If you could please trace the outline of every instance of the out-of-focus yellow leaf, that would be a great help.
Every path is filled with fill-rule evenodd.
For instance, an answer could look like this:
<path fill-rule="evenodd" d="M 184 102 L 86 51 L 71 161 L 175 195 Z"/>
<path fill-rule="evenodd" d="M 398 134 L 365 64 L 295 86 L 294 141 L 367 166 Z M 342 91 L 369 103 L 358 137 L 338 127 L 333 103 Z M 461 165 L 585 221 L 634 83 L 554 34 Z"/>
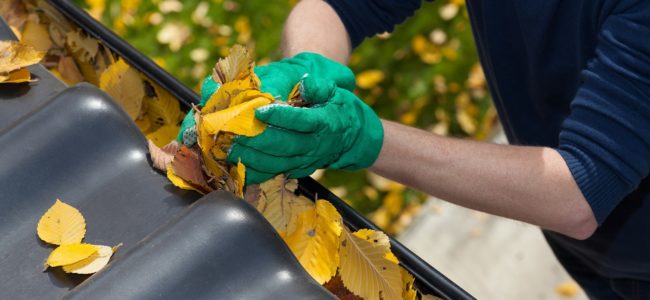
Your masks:
<path fill-rule="evenodd" d="M 239 135 L 250 136 L 254 136 L 263 132 L 266 127 L 265 123 L 260 121 L 255 118 L 255 109 L 271 103 L 272 100 L 265 97 L 259 97 L 252 100 L 212 113 L 204 115 L 200 126 L 204 126 L 208 133 L 212 134 L 216 134 L 221 131 L 230 132 Z"/>
<path fill-rule="evenodd" d="M 364 89 L 370 89 L 374 87 L 383 80 L 385 76 L 382 70 L 375 69 L 367 70 L 360 73 L 356 75 L 357 87 Z"/>
<path fill-rule="evenodd" d="M 125 111 L 134 121 L 137 118 L 140 112 L 144 95 L 144 88 L 143 83 L 137 71 L 132 68 L 121 59 L 110 66 L 101 74 L 99 82 L 99 87 L 110 95 Z M 158 146 L 163 147 L 169 140 Z"/>
<path fill-rule="evenodd" d="M 340 238 L 340 268 L 339 272 L 346 287 L 355 294 L 367 300 L 392 299 L 401 299 L 402 295 L 402 278 L 398 264 L 386 258 L 386 254 L 391 251 L 388 237 L 383 233 L 366 229 L 363 229 L 351 234 L 345 227 Z"/>
<path fill-rule="evenodd" d="M 573 297 L 578 294 L 581 290 L 580 286 L 574 281 L 568 281 L 560 284 L 555 288 L 556 293 L 563 297 Z"/>
<path fill-rule="evenodd" d="M 47 52 L 52 45 L 49 35 L 48 29 L 43 25 L 37 22 L 33 21 L 29 21 L 25 23 L 21 36 L 21 42 L 32 47 L 38 51 Z"/>
<path fill-rule="evenodd" d="M 7 74 L 11 72 L 37 63 L 41 61 L 45 54 L 45 52 L 35 50 L 34 47 L 14 41 L 0 41 L 0 75 Z"/>
<path fill-rule="evenodd" d="M 86 4 L 89 6 L 88 9 L 90 15 L 95 19 L 101 21 L 101 18 L 103 14 L 105 7 L 105 0 L 85 0 Z"/>
<path fill-rule="evenodd" d="M 157 147 L 163 147 L 176 138 L 180 129 L 179 126 L 173 125 L 167 125 L 161 127 L 155 131 L 151 133 L 146 135 L 146 138 L 152 140 Z"/>
<path fill-rule="evenodd" d="M 383 206 L 386 207 L 388 213 L 392 216 L 397 216 L 401 212 L 404 201 L 404 195 L 402 189 L 395 189 L 397 190 L 390 191 L 384 198 Z"/>
<path fill-rule="evenodd" d="M 89 256 L 83 259 L 73 263 L 64 265 L 62 267 L 65 273 L 85 274 L 92 274 L 97 272 L 106 266 L 114 252 L 112 247 L 100 245 L 94 245 L 98 250 Z"/>
<path fill-rule="evenodd" d="M 203 194 L 203 192 L 196 188 L 188 182 L 174 174 L 174 173 L 171 167 L 167 167 L 167 177 L 176 187 L 187 190 L 193 190 L 202 194 Z"/>
<path fill-rule="evenodd" d="M 75 208 L 57 199 L 54 204 L 40 219 L 37 226 L 37 233 L 40 239 L 48 243 L 56 245 L 73 244 L 80 243 L 84 238 L 86 230 L 86 224 L 83 215 Z"/>
<path fill-rule="evenodd" d="M 98 251 L 98 247 L 94 245 L 88 244 L 65 244 L 58 247 L 52 251 L 47 259 L 46 264 L 47 266 L 54 267 L 73 264 L 85 259 L 89 257 Z"/>
<path fill-rule="evenodd" d="M 320 284 L 327 282 L 334 276 L 339 265 L 338 241 L 342 228 L 342 220 L 340 215 L 334 206 L 327 201 L 323 200 L 317 200 L 315 204 L 315 208 L 300 213 L 296 219 L 297 227 L 294 232 L 286 236 L 285 241 L 306 271 Z"/>
<path fill-rule="evenodd" d="M 278 175 L 272 179 L 260 184 L 261 193 L 258 202 L 258 209 L 266 218 L 281 236 L 286 236 L 293 233 L 297 227 L 296 219 L 299 214 L 314 207 L 314 203 L 303 196 L 297 196 L 294 192 L 298 187 L 296 179 L 288 179 L 283 175 Z"/>

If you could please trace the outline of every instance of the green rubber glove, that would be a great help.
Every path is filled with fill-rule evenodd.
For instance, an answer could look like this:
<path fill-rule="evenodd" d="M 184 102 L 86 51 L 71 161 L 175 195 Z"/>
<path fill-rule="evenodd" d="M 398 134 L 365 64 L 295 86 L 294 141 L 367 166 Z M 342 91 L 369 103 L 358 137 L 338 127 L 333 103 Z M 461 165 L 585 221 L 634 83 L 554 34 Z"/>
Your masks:
<path fill-rule="evenodd" d="M 256 112 L 256 117 L 269 125 L 263 133 L 254 137 L 246 137 L 240 136 L 234 139 L 228 158 L 228 162 L 235 163 L 240 159 L 247 167 L 246 184 L 259 183 L 281 173 L 287 174 L 291 179 L 307 176 L 317 169 L 324 168 L 354 170 L 370 167 L 378 157 L 383 141 L 383 128 L 380 120 L 371 108 L 347 89 L 339 88 L 333 80 L 309 75 L 301 81 L 301 95 L 305 101 L 311 103 L 311 107 L 305 108 L 274 104 L 259 108 Z"/>
<path fill-rule="evenodd" d="M 352 71 L 345 66 L 316 53 L 303 52 L 292 57 L 268 64 L 268 65 L 256 67 L 254 71 L 261 81 L 261 90 L 274 96 L 276 99 L 285 101 L 293 88 L 306 74 L 313 76 L 330 79 L 334 81 L 338 86 L 353 92 L 355 85 L 355 77 Z M 196 143 L 196 131 L 194 115 L 190 113 L 185 116 L 181 124 L 180 130 L 177 140 L 185 145 L 190 146 Z M 214 81 L 210 75 L 205 78 L 201 87 L 201 101 L 199 105 L 201 108 L 219 88 L 219 84 Z"/>

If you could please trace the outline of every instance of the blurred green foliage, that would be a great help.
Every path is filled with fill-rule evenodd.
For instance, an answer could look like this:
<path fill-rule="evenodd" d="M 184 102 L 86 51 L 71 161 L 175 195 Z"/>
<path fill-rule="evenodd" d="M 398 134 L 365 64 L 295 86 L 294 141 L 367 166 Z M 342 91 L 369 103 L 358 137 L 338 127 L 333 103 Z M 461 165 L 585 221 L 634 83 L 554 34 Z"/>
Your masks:
<path fill-rule="evenodd" d="M 356 72 L 359 87 L 357 94 L 374 108 L 381 117 L 422 128 L 439 134 L 486 139 L 495 123 L 496 113 L 491 105 L 477 57 L 466 9 L 463 0 L 425 1 L 418 13 L 390 34 L 386 33 L 366 41 L 354 51 L 349 66 Z M 208 74 L 218 58 L 227 54 L 230 46 L 239 43 L 255 49 L 259 65 L 281 58 L 279 49 L 282 26 L 295 1 L 223 0 L 163 0 L 146 1 L 132 0 L 75 0 L 93 15 L 186 84 L 196 89 L 201 79 Z M 390 232 L 397 232 L 408 224 L 410 216 L 424 199 L 424 195 L 364 172 L 328 171 L 317 175 L 323 183 Z"/>

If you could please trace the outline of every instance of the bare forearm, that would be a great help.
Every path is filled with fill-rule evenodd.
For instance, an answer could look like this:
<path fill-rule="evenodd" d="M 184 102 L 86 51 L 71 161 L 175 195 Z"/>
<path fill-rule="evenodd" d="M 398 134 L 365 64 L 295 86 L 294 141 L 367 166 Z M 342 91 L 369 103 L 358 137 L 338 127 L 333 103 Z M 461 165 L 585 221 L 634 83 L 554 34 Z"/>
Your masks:
<path fill-rule="evenodd" d="M 289 16 L 284 27 L 283 38 L 283 55 L 287 57 L 292 56 L 301 52 L 311 52 L 318 53 L 331 59 L 344 64 L 347 63 L 351 49 L 351 44 L 346 29 L 335 11 L 325 2 L 321 0 L 303 0 L 296 5 Z"/>
<path fill-rule="evenodd" d="M 383 121 L 385 132 L 384 144 L 379 157 L 371 169 L 376 173 L 463 206 L 527 222 L 577 238 L 586 238 L 595 230 L 596 222 L 589 206 L 575 182 L 562 157 L 553 149 L 541 147 L 530 147 L 499 145 L 437 136 L 424 131 L 389 122 Z"/>

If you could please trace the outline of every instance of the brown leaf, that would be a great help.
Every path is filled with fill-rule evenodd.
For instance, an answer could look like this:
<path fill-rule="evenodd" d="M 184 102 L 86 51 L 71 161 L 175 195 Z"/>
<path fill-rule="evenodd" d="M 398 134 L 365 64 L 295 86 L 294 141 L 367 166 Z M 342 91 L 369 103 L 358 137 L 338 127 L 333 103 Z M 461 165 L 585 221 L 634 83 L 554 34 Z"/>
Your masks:
<path fill-rule="evenodd" d="M 327 282 L 323 284 L 323 288 L 324 287 L 340 299 L 353 300 L 361 300 L 363 299 L 355 295 L 345 287 L 339 275 L 337 275 Z"/>
<path fill-rule="evenodd" d="M 0 3 L 0 16 L 4 17 L 8 25 L 15 28 L 21 28 L 27 19 L 27 12 L 24 5 L 23 0 L 2 0 Z"/>
<path fill-rule="evenodd" d="M 69 84 L 75 84 L 84 80 L 82 75 L 73 58 L 69 56 L 65 56 L 60 58 L 57 68 L 58 71 L 61 75 L 64 80 Z"/>
<path fill-rule="evenodd" d="M 162 148 L 162 149 L 157 146 L 150 140 L 148 140 L 148 145 L 149 151 L 154 167 L 159 170 L 166 172 L 168 166 L 172 161 L 179 147 L 177 142 L 175 141 L 170 142 L 170 143 Z"/>
<path fill-rule="evenodd" d="M 171 166 L 175 174 L 206 193 L 213 190 L 208 184 L 203 173 L 198 153 L 183 145 L 175 155 L 171 163 Z"/>

